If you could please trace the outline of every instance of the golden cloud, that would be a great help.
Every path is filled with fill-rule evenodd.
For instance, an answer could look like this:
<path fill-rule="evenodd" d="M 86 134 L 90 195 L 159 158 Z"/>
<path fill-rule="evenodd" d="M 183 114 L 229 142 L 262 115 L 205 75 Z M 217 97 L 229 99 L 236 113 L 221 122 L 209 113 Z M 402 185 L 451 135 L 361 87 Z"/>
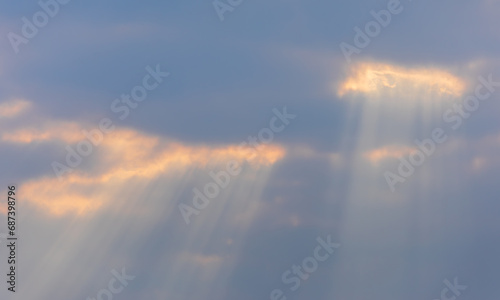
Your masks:
<path fill-rule="evenodd" d="M 387 95 L 392 96 L 421 95 L 427 97 L 459 97 L 464 93 L 466 86 L 465 82 L 461 79 L 447 71 L 436 68 L 406 68 L 389 64 L 365 62 L 353 65 L 349 72 L 349 77 L 340 84 L 337 90 L 338 95 L 341 97 L 349 93 L 361 93 L 373 96 L 378 96 Z"/>
<path fill-rule="evenodd" d="M 99 145 L 94 147 L 95 152 L 88 157 L 97 167 L 90 171 L 85 172 L 79 169 L 63 175 L 61 179 L 54 176 L 48 176 L 31 180 L 22 184 L 20 188 L 25 199 L 54 215 L 63 215 L 68 213 L 83 214 L 96 210 L 117 197 L 116 187 L 125 186 L 142 179 L 149 180 L 164 174 L 175 174 L 183 172 L 191 168 L 204 168 L 221 164 L 234 160 L 241 164 L 245 162 L 254 167 L 270 166 L 285 156 L 285 151 L 281 146 L 270 144 L 261 146 L 254 150 L 236 145 L 215 146 L 199 145 L 188 145 L 161 137 L 148 135 L 138 131 L 129 129 L 121 129 L 104 134 L 103 138 Z M 2 136 L 4 140 L 21 143 L 28 143 L 35 140 L 52 141 L 64 141 L 70 143 L 74 149 L 74 144 L 85 139 L 81 132 L 81 127 L 74 123 L 69 123 L 62 127 L 49 124 L 39 129 L 23 129 L 15 132 L 22 133 L 20 137 L 6 135 Z M 59 163 L 65 163 L 63 156 Z"/>
<path fill-rule="evenodd" d="M 82 140 L 86 137 L 81 132 L 81 128 L 76 122 L 47 122 L 47 123 L 33 127 L 26 128 L 15 130 L 11 130 L 1 133 L 1 140 L 5 142 L 25 144 L 34 142 L 49 141 L 62 141 L 68 143 L 74 143 Z"/>
<path fill-rule="evenodd" d="M 27 101 L 19 99 L 15 99 L 17 100 L 13 100 L 5 102 L 0 104 L 0 118 L 9 118 L 14 117 L 24 112 L 30 108 L 31 107 L 31 103 Z"/>
<path fill-rule="evenodd" d="M 406 156 L 417 150 L 416 148 L 404 146 L 390 145 L 392 146 L 386 146 L 368 151 L 364 153 L 364 157 L 368 160 L 374 165 L 378 164 L 380 162 L 389 158 L 394 158 L 396 159 L 401 157 Z"/>

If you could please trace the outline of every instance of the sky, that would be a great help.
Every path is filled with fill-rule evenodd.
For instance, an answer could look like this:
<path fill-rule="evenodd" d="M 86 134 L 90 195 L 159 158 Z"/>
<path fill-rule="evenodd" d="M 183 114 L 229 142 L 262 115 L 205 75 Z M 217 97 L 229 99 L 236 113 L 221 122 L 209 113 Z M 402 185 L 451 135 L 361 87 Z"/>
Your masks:
<path fill-rule="evenodd" d="M 498 299 L 499 204 L 500 92 L 500 0 L 362 0 L 306 1 L 292 0 L 116 1 L 41 0 L 0 3 L 0 194 L 0 299 L 44 300 L 83 299 L 255 300 L 260 299 L 417 300 Z M 8 235 L 9 191 L 15 191 L 15 263 L 11 263 Z M 15 266 L 15 280 L 8 276 Z"/>

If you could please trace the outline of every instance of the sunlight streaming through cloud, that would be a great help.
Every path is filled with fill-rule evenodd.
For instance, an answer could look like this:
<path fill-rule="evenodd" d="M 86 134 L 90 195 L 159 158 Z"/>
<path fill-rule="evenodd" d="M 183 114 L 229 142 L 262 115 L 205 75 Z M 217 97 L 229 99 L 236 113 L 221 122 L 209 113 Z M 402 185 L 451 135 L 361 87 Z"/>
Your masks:
<path fill-rule="evenodd" d="M 399 97 L 408 95 L 423 94 L 422 99 L 437 97 L 459 97 L 465 92 L 466 85 L 463 80 L 447 71 L 433 67 L 427 67 L 409 68 L 389 64 L 366 62 L 354 65 L 349 70 L 349 76 L 340 85 L 337 91 L 338 95 L 342 97 L 349 93 L 362 93 L 371 96 L 392 96 Z"/>

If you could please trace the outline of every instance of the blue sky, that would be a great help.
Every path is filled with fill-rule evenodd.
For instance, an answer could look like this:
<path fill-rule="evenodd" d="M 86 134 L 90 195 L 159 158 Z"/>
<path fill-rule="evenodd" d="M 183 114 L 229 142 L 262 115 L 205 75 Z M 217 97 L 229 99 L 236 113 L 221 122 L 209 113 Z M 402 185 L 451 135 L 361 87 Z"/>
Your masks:
<path fill-rule="evenodd" d="M 162 299 L 179 300 L 272 299 L 273 290 L 282 290 L 276 299 L 405 300 L 440 299 L 496 299 L 498 258 L 498 196 L 500 125 L 498 121 L 500 84 L 499 0 L 437 1 L 219 1 L 231 8 L 220 17 L 212 1 L 71 1 L 67 3 L 43 1 L 59 7 L 33 37 L 23 36 L 24 17 L 31 21 L 43 9 L 35 0 L 0 4 L 0 190 L 4 196 L 13 182 L 18 190 L 18 284 L 16 294 L 9 292 L 3 277 L 0 291 L 1 299 L 108 299 Z M 319 249 L 328 259 L 320 262 L 314 254 L 322 239 L 339 245 L 333 253 Z M 131 279 L 118 293 L 110 283 L 124 267 Z M 309 257 L 318 264 L 304 279 L 293 271 L 293 265 L 303 267 Z M 6 233 L 7 195 L 0 200 L 0 233 Z M 140 101 L 120 98 L 141 89 L 148 94 Z M 0 266 L 7 271 L 7 254 L 1 234 Z M 347 61 L 341 47 L 343 43 L 359 49 Z M 382 10 L 391 16 L 386 26 L 374 22 Z M 300 284 L 297 289 L 282 276 L 288 269 Z M 360 47 L 356 27 L 368 38 L 367 45 Z M 462 288 L 457 294 L 449 286 L 456 277 Z M 28 42 L 14 45 L 12 33 Z M 379 29 L 369 37 L 367 23 Z M 68 163 L 71 150 L 79 157 Z"/>

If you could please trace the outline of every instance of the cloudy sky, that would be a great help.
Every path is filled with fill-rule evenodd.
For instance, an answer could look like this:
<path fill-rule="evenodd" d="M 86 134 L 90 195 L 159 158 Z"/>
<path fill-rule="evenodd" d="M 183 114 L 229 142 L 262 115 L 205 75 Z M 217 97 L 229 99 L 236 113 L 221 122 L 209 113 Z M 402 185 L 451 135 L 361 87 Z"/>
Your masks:
<path fill-rule="evenodd" d="M 0 203 L 0 298 L 30 300 L 100 299 L 241 300 L 271 299 L 366 300 L 498 299 L 499 240 L 500 114 L 500 0 L 363 0 L 305 1 L 293 0 L 97 1 L 37 0 L 0 3 Z M 16 293 L 8 291 L 7 202 L 9 186 L 16 186 Z"/>

